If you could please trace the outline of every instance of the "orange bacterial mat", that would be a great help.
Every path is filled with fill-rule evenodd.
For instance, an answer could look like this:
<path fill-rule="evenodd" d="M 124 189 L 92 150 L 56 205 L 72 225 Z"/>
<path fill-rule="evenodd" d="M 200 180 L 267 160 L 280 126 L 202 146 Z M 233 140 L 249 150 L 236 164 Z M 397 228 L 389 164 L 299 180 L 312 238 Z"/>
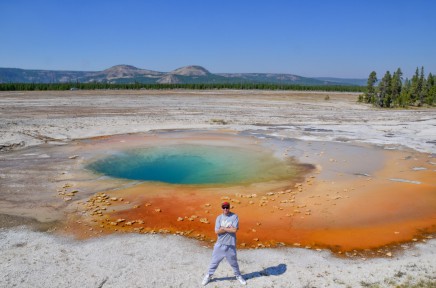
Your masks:
<path fill-rule="evenodd" d="M 244 137 L 228 133 L 182 133 L 177 135 L 119 136 L 82 144 L 89 151 L 99 151 L 107 149 L 121 149 L 143 145 L 159 145 L 171 143 L 195 143 L 244 147 L 252 146 L 279 151 L 279 157 L 290 157 L 300 163 L 296 176 L 287 180 L 246 183 L 239 185 L 185 185 L 150 182 L 133 184 L 126 188 L 103 190 L 87 199 L 75 203 L 78 213 L 71 213 L 65 231 L 76 234 L 79 238 L 95 237 L 117 232 L 177 234 L 196 239 L 211 246 L 217 238 L 214 232 L 215 218 L 221 213 L 220 202 L 227 201 L 232 204 L 231 211 L 239 215 L 240 225 L 237 235 L 239 248 L 253 248 L 293 246 L 319 249 L 326 248 L 336 252 L 359 250 L 384 251 L 385 247 L 430 238 L 436 232 L 436 196 L 435 165 L 431 155 L 411 151 L 389 150 L 368 146 L 357 146 L 341 143 L 316 143 L 261 140 L 254 137 Z M 101 155 L 92 159 L 101 159 Z"/>

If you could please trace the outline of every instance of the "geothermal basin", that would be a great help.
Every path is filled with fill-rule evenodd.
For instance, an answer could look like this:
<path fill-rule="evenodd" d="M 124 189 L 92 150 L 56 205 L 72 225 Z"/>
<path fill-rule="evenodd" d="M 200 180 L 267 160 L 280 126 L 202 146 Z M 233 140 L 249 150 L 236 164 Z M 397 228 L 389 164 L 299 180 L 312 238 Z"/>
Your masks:
<path fill-rule="evenodd" d="M 57 196 L 64 204 L 53 209 L 65 213 L 53 225 L 55 231 L 82 239 L 115 233 L 149 233 L 176 234 L 199 240 L 202 245 L 211 246 L 215 242 L 214 220 L 221 211 L 220 202 L 227 201 L 231 203 L 233 212 L 239 215 L 238 247 L 243 248 L 255 248 L 293 246 L 317 249 L 326 248 L 338 253 L 361 251 L 371 255 L 383 255 L 387 249 L 429 237 L 435 232 L 436 202 L 432 155 L 409 150 L 388 150 L 373 146 L 342 143 L 307 141 L 279 138 L 252 133 L 192 131 L 163 131 L 154 133 L 121 135 L 78 140 L 70 145 L 58 146 L 44 152 L 52 159 L 59 159 L 59 166 L 64 168 L 54 183 Z M 43 208 L 37 213 L 42 219 L 50 213 Z"/>

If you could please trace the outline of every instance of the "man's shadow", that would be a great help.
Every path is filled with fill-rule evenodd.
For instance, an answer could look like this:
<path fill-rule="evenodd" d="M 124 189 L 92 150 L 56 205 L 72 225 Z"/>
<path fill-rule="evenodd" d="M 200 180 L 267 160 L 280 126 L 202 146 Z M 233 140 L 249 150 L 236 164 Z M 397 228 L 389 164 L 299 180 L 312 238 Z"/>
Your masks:
<path fill-rule="evenodd" d="M 260 277 L 276 276 L 284 274 L 286 272 L 287 268 L 286 264 L 279 264 L 279 265 L 266 268 L 260 271 L 253 272 L 241 275 L 247 280 Z M 210 282 L 220 281 L 233 280 L 236 278 L 234 277 L 222 277 L 220 278 L 215 278 Z"/>

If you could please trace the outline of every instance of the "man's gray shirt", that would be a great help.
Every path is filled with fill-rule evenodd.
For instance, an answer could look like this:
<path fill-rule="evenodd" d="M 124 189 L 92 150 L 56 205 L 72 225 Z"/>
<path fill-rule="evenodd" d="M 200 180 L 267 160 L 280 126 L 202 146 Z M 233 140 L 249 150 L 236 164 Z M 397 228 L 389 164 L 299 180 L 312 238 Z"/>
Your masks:
<path fill-rule="evenodd" d="M 224 214 L 219 215 L 216 219 L 215 227 L 215 231 L 219 230 L 222 227 L 233 227 L 237 229 L 239 228 L 239 220 L 237 215 L 233 213 L 229 212 L 228 216 Z M 227 232 L 220 234 L 218 236 L 217 244 L 230 245 L 236 246 L 236 233 L 232 233 Z"/>

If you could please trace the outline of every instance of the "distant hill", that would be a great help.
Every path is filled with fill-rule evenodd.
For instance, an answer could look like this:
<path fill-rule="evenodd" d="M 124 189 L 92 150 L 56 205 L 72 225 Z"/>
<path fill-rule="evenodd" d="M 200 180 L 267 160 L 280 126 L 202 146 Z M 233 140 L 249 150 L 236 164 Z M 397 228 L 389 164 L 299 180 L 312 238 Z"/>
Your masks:
<path fill-rule="evenodd" d="M 351 78 L 342 78 L 324 77 L 315 77 L 314 79 L 320 80 L 323 81 L 332 82 L 343 83 L 348 85 L 365 86 L 367 85 L 367 79 Z"/>
<path fill-rule="evenodd" d="M 366 80 L 362 79 L 316 78 L 303 77 L 291 74 L 259 73 L 212 73 L 203 67 L 199 66 L 187 66 L 179 68 L 169 72 L 162 72 L 138 68 L 130 65 L 117 65 L 102 71 L 69 71 L 47 70 L 33 70 L 13 68 L 0 68 L 0 83 L 65 83 L 72 82 L 89 83 L 93 82 L 104 83 L 137 83 L 152 84 L 156 83 L 167 84 L 217 83 L 260 83 L 306 85 L 366 85 Z"/>
<path fill-rule="evenodd" d="M 241 79 L 241 82 L 258 83 L 288 84 L 311 85 L 345 85 L 345 83 L 339 83 L 341 82 L 318 80 L 318 79 L 299 76 L 291 74 L 286 74 L 264 73 L 220 73 L 219 75 L 225 77 L 229 79 Z"/>

